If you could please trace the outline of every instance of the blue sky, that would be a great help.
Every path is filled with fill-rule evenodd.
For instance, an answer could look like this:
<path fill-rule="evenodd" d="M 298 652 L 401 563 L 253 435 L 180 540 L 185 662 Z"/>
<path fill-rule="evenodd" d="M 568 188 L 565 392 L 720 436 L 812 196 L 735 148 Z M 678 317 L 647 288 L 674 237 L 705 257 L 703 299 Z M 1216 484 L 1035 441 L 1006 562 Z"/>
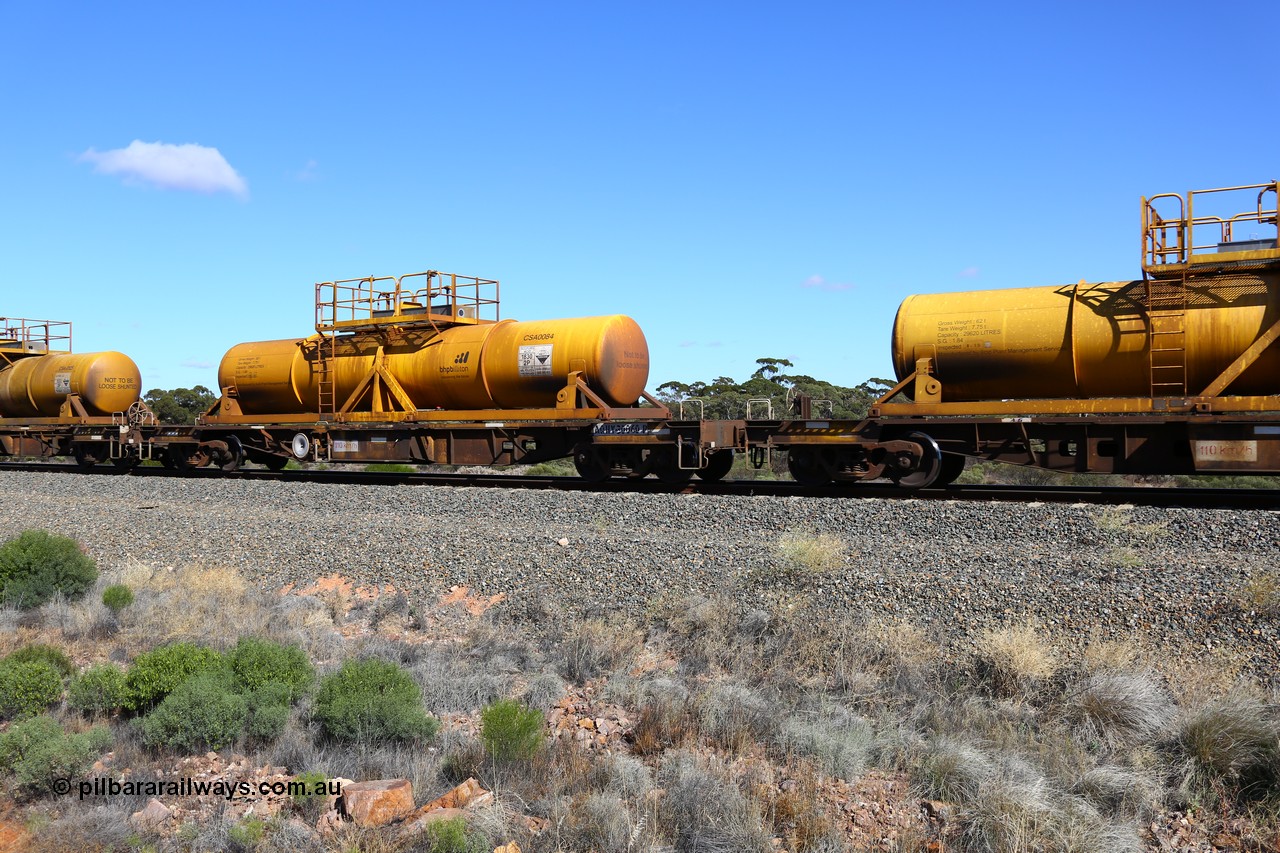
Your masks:
<path fill-rule="evenodd" d="M 218 360 L 236 342 L 307 334 L 315 281 L 436 269 L 501 279 L 504 316 L 532 319 L 626 312 L 645 328 L 652 355 L 651 382 L 749 376 L 757 357 L 790 358 L 797 371 L 846 385 L 891 373 L 888 336 L 896 307 L 910 293 L 1136 278 L 1140 195 L 1270 180 L 1280 176 L 1273 49 L 1280 4 L 1097 3 L 377 3 L 105 4 L 0 2 L 0 314 L 72 320 L 78 350 L 120 349 L 140 362 L 145 388 L 214 385 Z"/>

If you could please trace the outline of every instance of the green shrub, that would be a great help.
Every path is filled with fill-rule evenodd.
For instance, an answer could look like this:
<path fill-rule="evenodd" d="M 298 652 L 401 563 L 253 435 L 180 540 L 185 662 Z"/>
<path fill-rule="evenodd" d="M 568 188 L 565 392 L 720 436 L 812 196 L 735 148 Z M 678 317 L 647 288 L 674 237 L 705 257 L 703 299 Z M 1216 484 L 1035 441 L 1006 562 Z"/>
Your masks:
<path fill-rule="evenodd" d="M 84 713 L 101 714 L 123 707 L 129 695 L 124 672 L 114 665 L 108 664 L 100 664 L 90 668 L 72 682 L 69 690 L 68 701 L 71 707 Z"/>
<path fill-rule="evenodd" d="M 225 673 L 213 671 L 191 676 L 181 683 L 152 711 L 142 721 L 143 741 L 150 746 L 192 752 L 219 749 L 233 742 L 244 728 L 248 714 L 248 705 L 244 697 L 232 691 Z"/>
<path fill-rule="evenodd" d="M 75 598 L 84 594 L 98 577 L 94 561 L 82 551 L 78 543 L 69 538 L 50 534 L 40 530 L 28 530 L 0 546 L 0 603 L 16 605 L 23 608 L 29 608 L 45 604 L 58 592 L 69 598 Z"/>
<path fill-rule="evenodd" d="M 487 750 L 492 757 L 499 760 L 522 759 L 532 758 L 542 744 L 543 737 L 544 715 L 540 710 L 533 709 L 513 700 L 505 699 L 491 704 L 482 711 L 480 736 Z"/>
<path fill-rule="evenodd" d="M 0 716 L 11 718 L 39 714 L 61 699 L 63 691 L 63 680 L 60 671 L 45 661 L 14 662 L 7 660 L 0 662 Z"/>
<path fill-rule="evenodd" d="M 111 745 L 112 736 L 104 726 L 79 734 L 67 734 L 52 717 L 39 716 L 15 724 L 0 737 L 0 769 L 12 774 L 19 790 L 28 795 L 50 791 L 56 780 L 81 776 L 97 757 Z"/>
<path fill-rule="evenodd" d="M 295 702 L 309 691 L 314 681 L 314 670 L 304 651 L 296 645 L 283 645 L 252 637 L 242 637 L 227 655 L 226 660 L 234 677 L 236 686 L 244 692 L 254 692 L 269 684 L 277 684 L 286 687 L 285 705 Z"/>
<path fill-rule="evenodd" d="M 430 853 L 484 853 L 489 849 L 481 838 L 469 831 L 465 819 L 460 816 L 447 820 L 434 821 L 426 826 L 425 835 L 428 841 Z"/>
<path fill-rule="evenodd" d="M 121 584 L 117 584 L 106 587 L 102 596 L 102 603 L 115 614 L 119 614 L 121 610 L 133 603 L 134 597 L 132 590 L 128 586 Z"/>
<path fill-rule="evenodd" d="M 271 682 L 246 695 L 249 715 L 247 725 L 247 733 L 258 740 L 274 740 L 283 732 L 290 715 L 290 693 L 287 685 L 277 682 Z"/>
<path fill-rule="evenodd" d="M 327 784 L 327 775 L 318 771 L 309 771 L 297 775 L 293 781 L 304 786 L 300 792 L 290 794 L 293 803 L 301 812 L 304 818 L 309 824 L 313 824 L 318 820 L 328 801 Z"/>
<path fill-rule="evenodd" d="M 439 723 L 423 711 L 420 689 L 410 676 L 397 664 L 374 659 L 345 661 L 339 671 L 324 678 L 319 687 L 314 704 L 313 714 L 330 737 L 350 741 L 380 741 L 429 739 L 435 735 Z"/>
<path fill-rule="evenodd" d="M 161 701 L 187 679 L 196 674 L 221 669 L 224 665 L 224 658 L 214 650 L 188 643 L 175 643 L 160 647 L 138 656 L 126 675 L 128 695 L 125 707 L 131 710 L 144 710 Z"/>
<path fill-rule="evenodd" d="M 5 657 L 5 662 L 19 663 L 38 662 L 48 663 L 57 670 L 64 679 L 71 677 L 76 672 L 76 667 L 68 655 L 58 648 L 43 644 L 33 644 L 18 649 Z"/>
<path fill-rule="evenodd" d="M 262 840 L 266 830 L 266 822 L 256 817 L 246 817 L 241 823 L 228 828 L 227 833 L 228 839 L 241 849 L 254 849 Z"/>

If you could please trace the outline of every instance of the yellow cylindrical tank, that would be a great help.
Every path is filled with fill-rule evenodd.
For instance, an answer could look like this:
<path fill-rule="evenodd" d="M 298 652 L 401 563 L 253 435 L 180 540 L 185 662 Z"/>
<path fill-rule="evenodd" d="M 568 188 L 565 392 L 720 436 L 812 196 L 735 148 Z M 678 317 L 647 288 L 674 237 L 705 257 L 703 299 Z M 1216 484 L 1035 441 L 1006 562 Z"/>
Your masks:
<path fill-rule="evenodd" d="M 0 371 L 0 417 L 56 417 L 68 394 L 78 394 L 90 415 L 104 416 L 125 411 L 140 397 L 141 380 L 140 371 L 131 358 L 119 352 L 109 351 L 97 353 L 44 355 L 22 358 Z"/>
<path fill-rule="evenodd" d="M 1151 394 L 1148 318 L 1144 282 L 1136 281 L 910 296 L 900 305 L 894 325 L 892 355 L 899 380 L 913 372 L 917 358 L 932 356 L 945 401 L 1112 397 L 1145 397 Z M 1280 316 L 1280 280 L 1244 275 L 1201 280 L 1189 288 L 1182 336 L 1169 336 L 1170 341 L 1181 338 L 1186 360 L 1187 394 L 1197 395 Z M 1226 390 L 1227 395 L 1280 395 L 1280 350 L 1273 345 Z"/>
<path fill-rule="evenodd" d="M 634 319 L 621 315 L 527 322 L 510 321 L 449 327 L 441 331 L 409 330 L 383 349 L 388 370 L 420 408 L 473 409 L 552 407 L 570 372 L 581 371 L 590 388 L 612 405 L 628 406 L 637 402 L 647 382 L 649 361 L 646 339 Z M 317 336 L 305 340 L 295 339 L 238 344 L 226 353 L 219 367 L 219 387 L 233 389 L 244 414 L 271 414 L 314 411 L 318 400 Z M 372 368 L 378 344 L 372 337 L 339 337 L 332 371 L 337 406 L 341 406 Z"/>

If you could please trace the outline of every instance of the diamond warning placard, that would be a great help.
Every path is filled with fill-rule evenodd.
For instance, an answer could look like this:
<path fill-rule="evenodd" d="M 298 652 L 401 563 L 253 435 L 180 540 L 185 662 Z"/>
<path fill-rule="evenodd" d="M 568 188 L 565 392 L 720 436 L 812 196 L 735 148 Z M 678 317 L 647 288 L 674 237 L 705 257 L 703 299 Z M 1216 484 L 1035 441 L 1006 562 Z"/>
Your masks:
<path fill-rule="evenodd" d="M 521 345 L 518 350 L 518 373 L 522 376 L 552 376 L 552 344 Z"/>

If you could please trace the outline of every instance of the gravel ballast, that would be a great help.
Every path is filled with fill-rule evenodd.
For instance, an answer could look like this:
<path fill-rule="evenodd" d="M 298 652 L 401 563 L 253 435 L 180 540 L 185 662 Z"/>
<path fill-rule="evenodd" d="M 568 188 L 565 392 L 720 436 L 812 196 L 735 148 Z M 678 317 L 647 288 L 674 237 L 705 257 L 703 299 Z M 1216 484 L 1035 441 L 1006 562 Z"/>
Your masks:
<path fill-rule="evenodd" d="M 37 527 L 79 539 L 106 574 L 135 562 L 155 567 L 195 564 L 236 569 L 264 590 L 306 585 L 335 572 L 363 585 L 390 584 L 412 597 L 437 597 L 458 583 L 486 594 L 506 593 L 511 607 L 563 607 L 574 613 L 624 612 L 639 617 L 660 596 L 728 594 L 750 606 L 794 594 L 820 619 L 858 615 L 912 621 L 959 647 L 985 628 L 1033 619 L 1066 644 L 1083 643 L 1091 634 L 1120 639 L 1134 634 L 1183 656 L 1218 649 L 1242 656 L 1259 675 L 1280 671 L 1278 616 L 1250 611 L 1240 592 L 1251 579 L 1275 571 L 1280 548 L 1280 512 L 1130 508 L 1111 510 L 1089 505 L 620 494 L 419 486 L 371 486 L 1 472 L 0 539 Z M 839 536 L 848 546 L 834 568 L 815 572 L 791 569 L 777 546 L 788 533 Z"/>

